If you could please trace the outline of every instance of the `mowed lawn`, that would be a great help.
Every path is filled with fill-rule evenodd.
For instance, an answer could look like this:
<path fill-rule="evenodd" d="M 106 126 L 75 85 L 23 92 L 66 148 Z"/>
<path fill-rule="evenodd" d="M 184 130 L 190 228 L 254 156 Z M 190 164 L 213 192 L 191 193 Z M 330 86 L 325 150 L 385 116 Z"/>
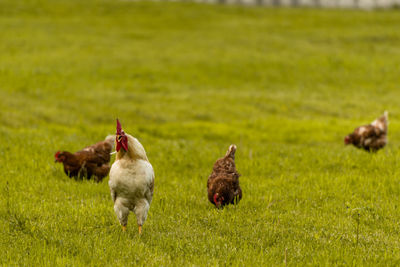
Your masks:
<path fill-rule="evenodd" d="M 400 122 L 400 15 L 398 10 L 381 11 L 252 8 L 188 3 L 138 2 L 112 0 L 6 1 L 0 3 L 0 264 L 34 266 L 115 266 L 158 265 L 188 266 L 349 265 L 398 265 L 400 261 Z M 139 139 L 145 148 L 156 173 L 155 193 L 142 236 L 138 236 L 135 218 L 131 213 L 127 232 L 123 233 L 114 212 L 108 186 L 108 177 L 100 183 L 70 180 L 53 160 L 56 150 L 76 151 L 115 132 L 115 120 L 118 116 L 125 130 Z M 236 165 L 240 173 L 243 198 L 239 205 L 217 210 L 207 200 L 206 181 L 215 160 L 223 155 L 231 143 L 237 144 Z M 385 110 L 390 111 L 389 145 L 374 155 L 343 145 L 343 138 L 357 126 L 371 122 Z"/>

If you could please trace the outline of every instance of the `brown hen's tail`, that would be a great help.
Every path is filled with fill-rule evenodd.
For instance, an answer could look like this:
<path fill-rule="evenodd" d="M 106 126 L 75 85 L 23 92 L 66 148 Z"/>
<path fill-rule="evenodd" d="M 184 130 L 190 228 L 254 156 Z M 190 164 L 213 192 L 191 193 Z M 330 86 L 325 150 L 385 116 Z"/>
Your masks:
<path fill-rule="evenodd" d="M 384 126 L 384 131 L 387 132 L 388 128 L 389 121 L 388 118 L 388 111 L 385 111 L 383 116 L 381 118 L 382 121 Z"/>
<path fill-rule="evenodd" d="M 237 148 L 236 145 L 232 144 L 232 146 L 231 144 L 225 156 L 226 157 L 232 157 L 230 158 L 235 159 L 235 153 Z"/>
<path fill-rule="evenodd" d="M 116 137 L 116 135 L 108 135 L 105 139 L 104 141 L 108 143 L 112 146 L 112 150 L 114 147 Z"/>
<path fill-rule="evenodd" d="M 387 125 L 388 123 L 388 111 L 385 111 L 383 115 L 379 117 L 376 121 L 378 121 Z"/>
<path fill-rule="evenodd" d="M 381 118 L 384 122 L 384 123 L 388 124 L 389 123 L 388 118 L 388 111 L 385 111 L 382 117 Z"/>
<path fill-rule="evenodd" d="M 383 115 L 371 123 L 371 125 L 379 129 L 380 131 L 387 132 L 388 124 L 389 123 L 388 118 L 388 113 L 386 110 Z"/>

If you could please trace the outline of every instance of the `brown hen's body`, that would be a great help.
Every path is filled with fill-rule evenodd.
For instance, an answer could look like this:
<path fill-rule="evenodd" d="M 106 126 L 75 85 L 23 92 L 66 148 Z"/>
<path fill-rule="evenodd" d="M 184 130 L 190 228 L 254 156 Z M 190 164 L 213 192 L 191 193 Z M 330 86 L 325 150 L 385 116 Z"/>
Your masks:
<path fill-rule="evenodd" d="M 380 149 L 384 147 L 387 143 L 388 121 L 388 112 L 385 112 L 383 116 L 380 117 L 368 125 L 361 126 L 355 129 L 353 133 L 350 134 L 345 137 L 345 145 L 352 144 L 357 148 L 361 148 L 367 151 L 371 152 L 375 152 Z"/>
<path fill-rule="evenodd" d="M 209 201 L 217 207 L 221 207 L 225 205 L 232 204 L 237 204 L 241 200 L 242 196 L 242 191 L 239 184 L 239 180 L 240 174 L 236 171 L 235 160 L 236 145 L 231 145 L 228 150 L 226 154 L 223 158 L 217 160 L 213 166 L 213 170 L 207 181 L 208 197 Z"/>
<path fill-rule="evenodd" d="M 110 154 L 112 150 L 115 136 L 108 136 L 105 140 L 97 143 L 91 146 L 89 146 L 75 153 L 71 153 L 67 151 L 57 152 L 55 156 L 56 162 L 61 162 L 64 166 L 64 171 L 69 177 L 80 178 L 85 178 L 89 179 L 93 176 L 95 181 L 99 182 L 108 175 L 110 168 Z"/>

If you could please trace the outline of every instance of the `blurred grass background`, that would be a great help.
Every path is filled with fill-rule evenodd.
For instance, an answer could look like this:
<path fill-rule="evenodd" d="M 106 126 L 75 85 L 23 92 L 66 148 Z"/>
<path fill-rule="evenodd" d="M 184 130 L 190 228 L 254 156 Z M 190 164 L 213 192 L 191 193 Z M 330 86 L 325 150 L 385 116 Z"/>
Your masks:
<path fill-rule="evenodd" d="M 187 3 L 113 1 L 109 0 L 67 1 L 0 1 L 0 178 L 0 229 L 0 262 L 5 265 L 278 265 L 286 263 L 293 265 L 397 265 L 400 257 L 399 194 L 399 104 L 400 17 L 397 10 L 376 11 L 255 8 Z M 100 185 L 89 181 L 76 182 L 65 176 L 60 165 L 55 165 L 53 156 L 56 150 L 76 151 L 115 132 L 115 117 L 120 119 L 125 131 L 137 137 L 145 147 L 156 174 L 155 194 L 143 235 L 138 238 L 132 215 L 127 233 L 123 234 L 115 217 L 106 178 Z M 231 143 L 238 145 L 237 164 L 244 196 L 239 206 L 216 210 L 206 199 L 206 181 L 215 160 L 223 155 Z M 343 145 L 343 137 L 359 125 L 368 123 L 385 111 L 390 111 L 389 145 L 377 154 L 370 154 Z"/>

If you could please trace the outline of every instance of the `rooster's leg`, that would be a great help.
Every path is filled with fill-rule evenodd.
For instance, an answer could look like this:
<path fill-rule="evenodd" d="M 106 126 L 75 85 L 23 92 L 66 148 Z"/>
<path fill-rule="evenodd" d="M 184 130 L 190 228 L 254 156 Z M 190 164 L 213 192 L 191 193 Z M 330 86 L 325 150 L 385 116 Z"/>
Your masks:
<path fill-rule="evenodd" d="M 127 230 L 126 229 L 128 218 L 129 213 L 129 209 L 126 207 L 121 203 L 121 199 L 117 198 L 115 201 L 114 206 L 114 210 L 117 216 L 123 231 Z"/>
<path fill-rule="evenodd" d="M 142 226 L 144 223 L 147 217 L 147 214 L 150 206 L 147 200 L 143 200 L 136 204 L 134 211 L 136 215 L 137 219 L 138 231 L 139 229 L 139 235 L 142 231 Z"/>

